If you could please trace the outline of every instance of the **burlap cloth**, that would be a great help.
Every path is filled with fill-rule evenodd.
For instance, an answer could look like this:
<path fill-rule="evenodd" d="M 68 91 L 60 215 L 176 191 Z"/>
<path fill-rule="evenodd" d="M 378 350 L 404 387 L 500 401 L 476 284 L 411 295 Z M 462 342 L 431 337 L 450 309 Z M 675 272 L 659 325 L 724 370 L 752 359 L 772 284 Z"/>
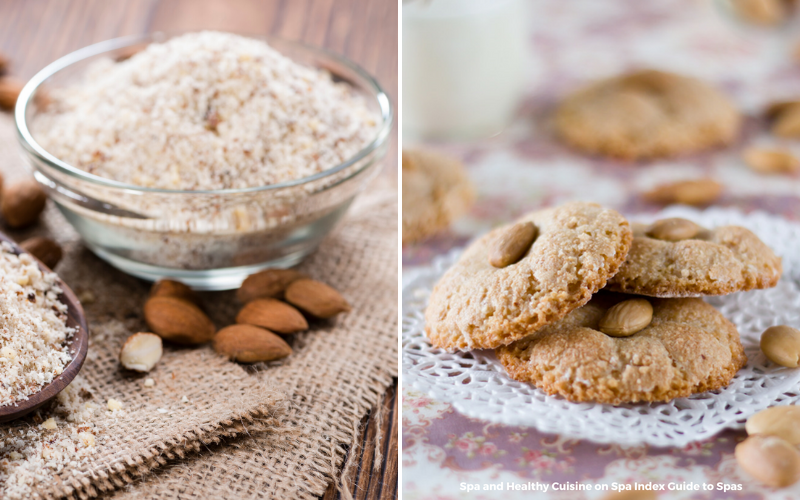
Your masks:
<path fill-rule="evenodd" d="M 390 182 L 377 182 L 357 200 L 341 227 L 299 269 L 339 289 L 353 306 L 353 311 L 332 321 L 313 323 L 311 331 L 292 337 L 293 355 L 284 361 L 245 368 L 220 357 L 208 346 L 194 349 L 167 347 L 159 365 L 144 377 L 121 371 L 116 357 L 127 334 L 147 330 L 140 313 L 150 285 L 112 268 L 90 253 L 51 202 L 40 225 L 25 231 L 6 231 L 18 241 L 33 235 L 48 235 L 63 243 L 66 255 L 56 270 L 84 303 L 92 336 L 89 355 L 80 376 L 92 395 L 87 399 L 103 408 L 92 420 L 97 426 L 96 453 L 31 486 L 33 493 L 44 498 L 71 496 L 83 498 L 102 494 L 131 498 L 311 498 L 321 495 L 335 476 L 366 412 L 376 404 L 397 373 L 397 195 Z M 10 178 L 25 172 L 10 115 L 0 115 L 0 169 Z M 239 307 L 232 292 L 202 294 L 205 306 L 218 327 L 231 323 Z M 21 431 L 39 430 L 35 416 L 0 427 L 0 440 Z M 122 401 L 124 410 L 114 413 L 104 410 L 109 397 Z M 154 378 L 156 386 L 148 388 L 143 384 L 146 377 Z M 37 418 L 48 418 L 47 409 Z"/>

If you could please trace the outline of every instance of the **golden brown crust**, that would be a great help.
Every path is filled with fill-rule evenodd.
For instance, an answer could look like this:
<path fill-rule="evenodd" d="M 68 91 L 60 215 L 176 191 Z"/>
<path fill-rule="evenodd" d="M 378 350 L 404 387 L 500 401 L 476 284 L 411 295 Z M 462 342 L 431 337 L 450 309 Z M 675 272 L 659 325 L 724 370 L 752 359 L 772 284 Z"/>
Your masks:
<path fill-rule="evenodd" d="M 707 231 L 702 238 L 671 242 L 652 239 L 637 231 L 630 251 L 619 271 L 609 282 L 608 290 L 658 297 L 687 297 L 709 295 L 722 295 L 745 290 L 770 288 L 776 285 L 782 273 L 781 259 L 752 232 L 740 226 L 726 226 Z"/>
<path fill-rule="evenodd" d="M 699 80 L 657 70 L 644 70 L 600 81 L 567 97 L 558 108 L 555 118 L 556 129 L 565 141 L 586 152 L 632 160 L 636 159 L 671 156 L 729 143 L 738 135 L 741 119 L 739 112 L 723 94 Z"/>
<path fill-rule="evenodd" d="M 404 150 L 402 158 L 402 187 L 403 191 L 402 240 L 403 244 L 419 241 L 436 233 L 448 226 L 453 220 L 467 211 L 474 198 L 473 186 L 467 176 L 463 166 L 459 161 L 431 151 L 417 150 Z"/>
<path fill-rule="evenodd" d="M 508 226 L 496 229 L 476 241 L 467 248 L 461 258 L 442 278 L 433 290 L 426 313 L 426 333 L 434 345 L 447 350 L 483 348 L 491 348 L 510 343 L 545 325 L 558 320 L 574 309 L 586 303 L 596 291 L 603 287 L 625 258 L 633 237 L 628 223 L 618 212 L 590 203 L 570 203 L 562 206 L 525 215 L 518 221 L 531 221 L 537 226 L 540 234 L 521 261 L 501 269 L 490 266 L 488 254 L 491 244 Z"/>
<path fill-rule="evenodd" d="M 597 329 L 600 319 L 608 308 L 630 296 L 601 292 L 587 305 L 572 312 L 559 322 L 546 326 L 528 337 L 495 351 L 511 378 L 533 384 L 551 395 L 560 395 L 572 401 L 616 404 L 652 401 L 666 401 L 724 387 L 747 361 L 736 327 L 702 299 L 650 299 L 654 308 L 653 319 L 649 326 L 629 337 L 616 338 L 603 334 Z"/>

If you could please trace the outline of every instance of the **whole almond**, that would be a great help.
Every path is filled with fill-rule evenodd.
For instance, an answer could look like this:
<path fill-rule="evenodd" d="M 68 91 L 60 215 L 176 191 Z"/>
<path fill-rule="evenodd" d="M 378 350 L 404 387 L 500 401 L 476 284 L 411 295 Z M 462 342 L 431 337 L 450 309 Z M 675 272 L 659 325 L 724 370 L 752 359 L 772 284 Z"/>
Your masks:
<path fill-rule="evenodd" d="M 748 0 L 731 0 L 728 4 L 738 16 L 751 23 L 763 26 L 774 26 L 785 21 L 789 12 L 789 7 L 788 3 L 781 0 L 760 0 L 756 1 Z"/>
<path fill-rule="evenodd" d="M 199 305 L 199 299 L 196 293 L 188 286 L 178 281 L 167 279 L 163 279 L 154 283 L 150 292 L 150 297 L 157 297 L 161 296 L 174 297 L 186 300 L 196 305 Z"/>
<path fill-rule="evenodd" d="M 13 228 L 20 228 L 34 223 L 45 208 L 47 197 L 37 181 L 31 178 L 23 179 L 4 184 L 2 191 L 2 198 L 0 202 L 0 210 L 7 224 Z"/>
<path fill-rule="evenodd" d="M 10 65 L 10 61 L 8 57 L 0 52 L 0 75 L 1 75 L 7 70 Z"/>
<path fill-rule="evenodd" d="M 24 86 L 24 83 L 14 78 L 5 76 L 7 77 L 0 77 L 0 109 L 13 110 L 15 106 L 18 97 Z"/>
<path fill-rule="evenodd" d="M 796 368 L 800 365 L 800 330 L 784 325 L 768 327 L 762 334 L 760 340 L 760 348 L 769 360 L 781 366 Z M 800 420 L 797 425 L 800 426 Z"/>
<path fill-rule="evenodd" d="M 700 206 L 707 205 L 714 202 L 719 198 L 722 192 L 722 185 L 711 179 L 699 179 L 682 181 L 660 185 L 642 195 L 645 200 L 649 202 L 663 205 L 676 204 L 683 204 L 695 206 Z"/>
<path fill-rule="evenodd" d="M 308 323 L 301 313 L 296 309 L 290 305 L 275 299 L 256 299 L 246 304 L 237 315 L 236 322 L 240 324 L 247 324 L 262 327 L 272 331 L 284 334 L 289 334 L 308 329 Z"/>
<path fill-rule="evenodd" d="M 793 445 L 800 445 L 800 406 L 777 406 L 768 408 L 753 415 L 746 420 L 746 430 L 749 435 L 755 435 L 755 434 L 776 436 L 781 438 Z"/>
<path fill-rule="evenodd" d="M 769 486 L 780 488 L 792 485 L 800 479 L 800 452 L 788 442 L 778 437 L 770 436 L 752 435 L 735 447 L 735 457 L 741 468 L 756 479 Z"/>
<path fill-rule="evenodd" d="M 127 369 L 142 372 L 147 372 L 151 370 L 160 359 L 163 353 L 162 339 L 157 335 L 150 333 L 141 332 L 130 336 L 126 341 L 121 349 L 119 357 L 120 363 Z"/>
<path fill-rule="evenodd" d="M 216 352 L 226 356 L 232 360 L 244 363 L 251 363 L 276 360 L 289 356 L 292 352 L 291 347 L 277 335 L 265 329 L 250 325 L 237 325 L 222 328 L 214 337 L 213 346 Z"/>
<path fill-rule="evenodd" d="M 702 232 L 704 228 L 689 220 L 681 218 L 669 218 L 656 221 L 649 226 L 644 234 L 655 239 L 674 242 L 693 238 Z"/>
<path fill-rule="evenodd" d="M 630 336 L 640 331 L 645 328 L 651 323 L 653 314 L 653 308 L 649 301 L 645 299 L 630 299 L 616 304 L 607 311 L 601 319 L 599 323 L 599 330 L 608 335 L 615 337 L 625 337 Z"/>
<path fill-rule="evenodd" d="M 144 309 L 145 320 L 151 330 L 165 340 L 181 344 L 201 344 L 209 341 L 213 338 L 215 331 L 214 323 L 193 303 L 176 297 L 160 296 L 149 298 L 145 304 Z"/>
<path fill-rule="evenodd" d="M 793 155 L 787 151 L 759 148 L 749 148 L 743 152 L 743 159 L 747 166 L 757 172 L 770 174 L 777 173 L 792 173 L 800 169 L 800 161 Z"/>
<path fill-rule="evenodd" d="M 308 278 L 307 276 L 297 271 L 289 269 L 268 269 L 247 277 L 237 291 L 237 299 L 241 302 L 245 303 L 258 298 L 281 298 L 287 288 L 291 283 L 300 279 Z"/>
<path fill-rule="evenodd" d="M 60 245 L 55 241 L 49 238 L 41 237 L 33 237 L 20 243 L 20 247 L 27 252 L 35 257 L 51 270 L 55 267 L 61 259 L 63 255 L 63 251 Z"/>
<path fill-rule="evenodd" d="M 496 238 L 489 250 L 489 262 L 493 267 L 500 268 L 506 267 L 519 261 L 528 251 L 531 247 L 538 234 L 538 228 L 530 221 L 515 224 L 504 231 Z"/>
<path fill-rule="evenodd" d="M 771 130 L 772 133 L 778 137 L 791 139 L 800 137 L 800 107 L 796 106 L 788 106 L 777 114 L 773 123 Z"/>
<path fill-rule="evenodd" d="M 796 109 L 800 111 L 800 101 L 796 100 L 787 100 L 785 101 L 777 101 L 769 104 L 765 111 L 765 115 L 767 119 L 774 119 L 778 117 L 785 112 Z"/>
<path fill-rule="evenodd" d="M 288 302 L 302 310 L 314 316 L 321 318 L 328 318 L 343 312 L 347 312 L 351 310 L 349 303 L 344 299 L 340 293 L 331 287 L 321 282 L 308 279 L 303 279 L 294 282 L 286 289 L 285 297 Z"/>

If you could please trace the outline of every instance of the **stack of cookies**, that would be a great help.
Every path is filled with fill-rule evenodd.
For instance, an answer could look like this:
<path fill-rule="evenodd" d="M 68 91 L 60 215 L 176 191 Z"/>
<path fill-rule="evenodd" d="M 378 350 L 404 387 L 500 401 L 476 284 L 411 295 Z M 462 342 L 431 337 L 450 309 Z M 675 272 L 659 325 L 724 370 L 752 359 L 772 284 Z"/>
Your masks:
<path fill-rule="evenodd" d="M 774 287 L 781 274 L 781 261 L 758 237 L 745 228 L 733 226 L 705 229 L 685 219 L 663 219 L 648 226 L 631 224 L 618 212 L 590 203 L 575 202 L 525 215 L 516 222 L 494 230 L 473 242 L 434 288 L 426 313 L 426 332 L 434 346 L 450 351 L 492 348 L 511 377 L 576 402 L 589 401 L 614 404 L 667 400 L 724 387 L 747 361 L 736 327 L 700 297 Z"/>

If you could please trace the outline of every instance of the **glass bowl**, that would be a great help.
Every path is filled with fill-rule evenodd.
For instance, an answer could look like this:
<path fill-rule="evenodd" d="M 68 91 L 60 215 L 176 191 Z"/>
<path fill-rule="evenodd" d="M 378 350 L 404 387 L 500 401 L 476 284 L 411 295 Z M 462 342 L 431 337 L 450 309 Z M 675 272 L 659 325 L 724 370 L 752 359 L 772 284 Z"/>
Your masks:
<path fill-rule="evenodd" d="M 20 94 L 15 111 L 18 135 L 33 175 L 41 183 L 60 210 L 94 253 L 114 266 L 130 274 L 151 281 L 167 277 L 179 280 L 199 290 L 236 289 L 247 275 L 267 267 L 289 267 L 298 263 L 315 249 L 343 216 L 354 199 L 376 174 L 387 149 L 393 113 L 389 98 L 374 79 L 357 65 L 341 56 L 296 42 L 269 37 L 257 37 L 296 62 L 328 71 L 334 80 L 348 83 L 380 117 L 375 137 L 352 158 L 326 171 L 293 181 L 242 189 L 192 191 L 149 188 L 105 179 L 76 168 L 48 153 L 36 142 L 29 125 L 36 117 L 48 89 L 78 83 L 86 68 L 98 59 L 123 57 L 137 47 L 166 40 L 183 33 L 168 34 L 154 33 L 110 40 L 86 47 L 63 57 L 44 68 L 29 81 Z"/>

